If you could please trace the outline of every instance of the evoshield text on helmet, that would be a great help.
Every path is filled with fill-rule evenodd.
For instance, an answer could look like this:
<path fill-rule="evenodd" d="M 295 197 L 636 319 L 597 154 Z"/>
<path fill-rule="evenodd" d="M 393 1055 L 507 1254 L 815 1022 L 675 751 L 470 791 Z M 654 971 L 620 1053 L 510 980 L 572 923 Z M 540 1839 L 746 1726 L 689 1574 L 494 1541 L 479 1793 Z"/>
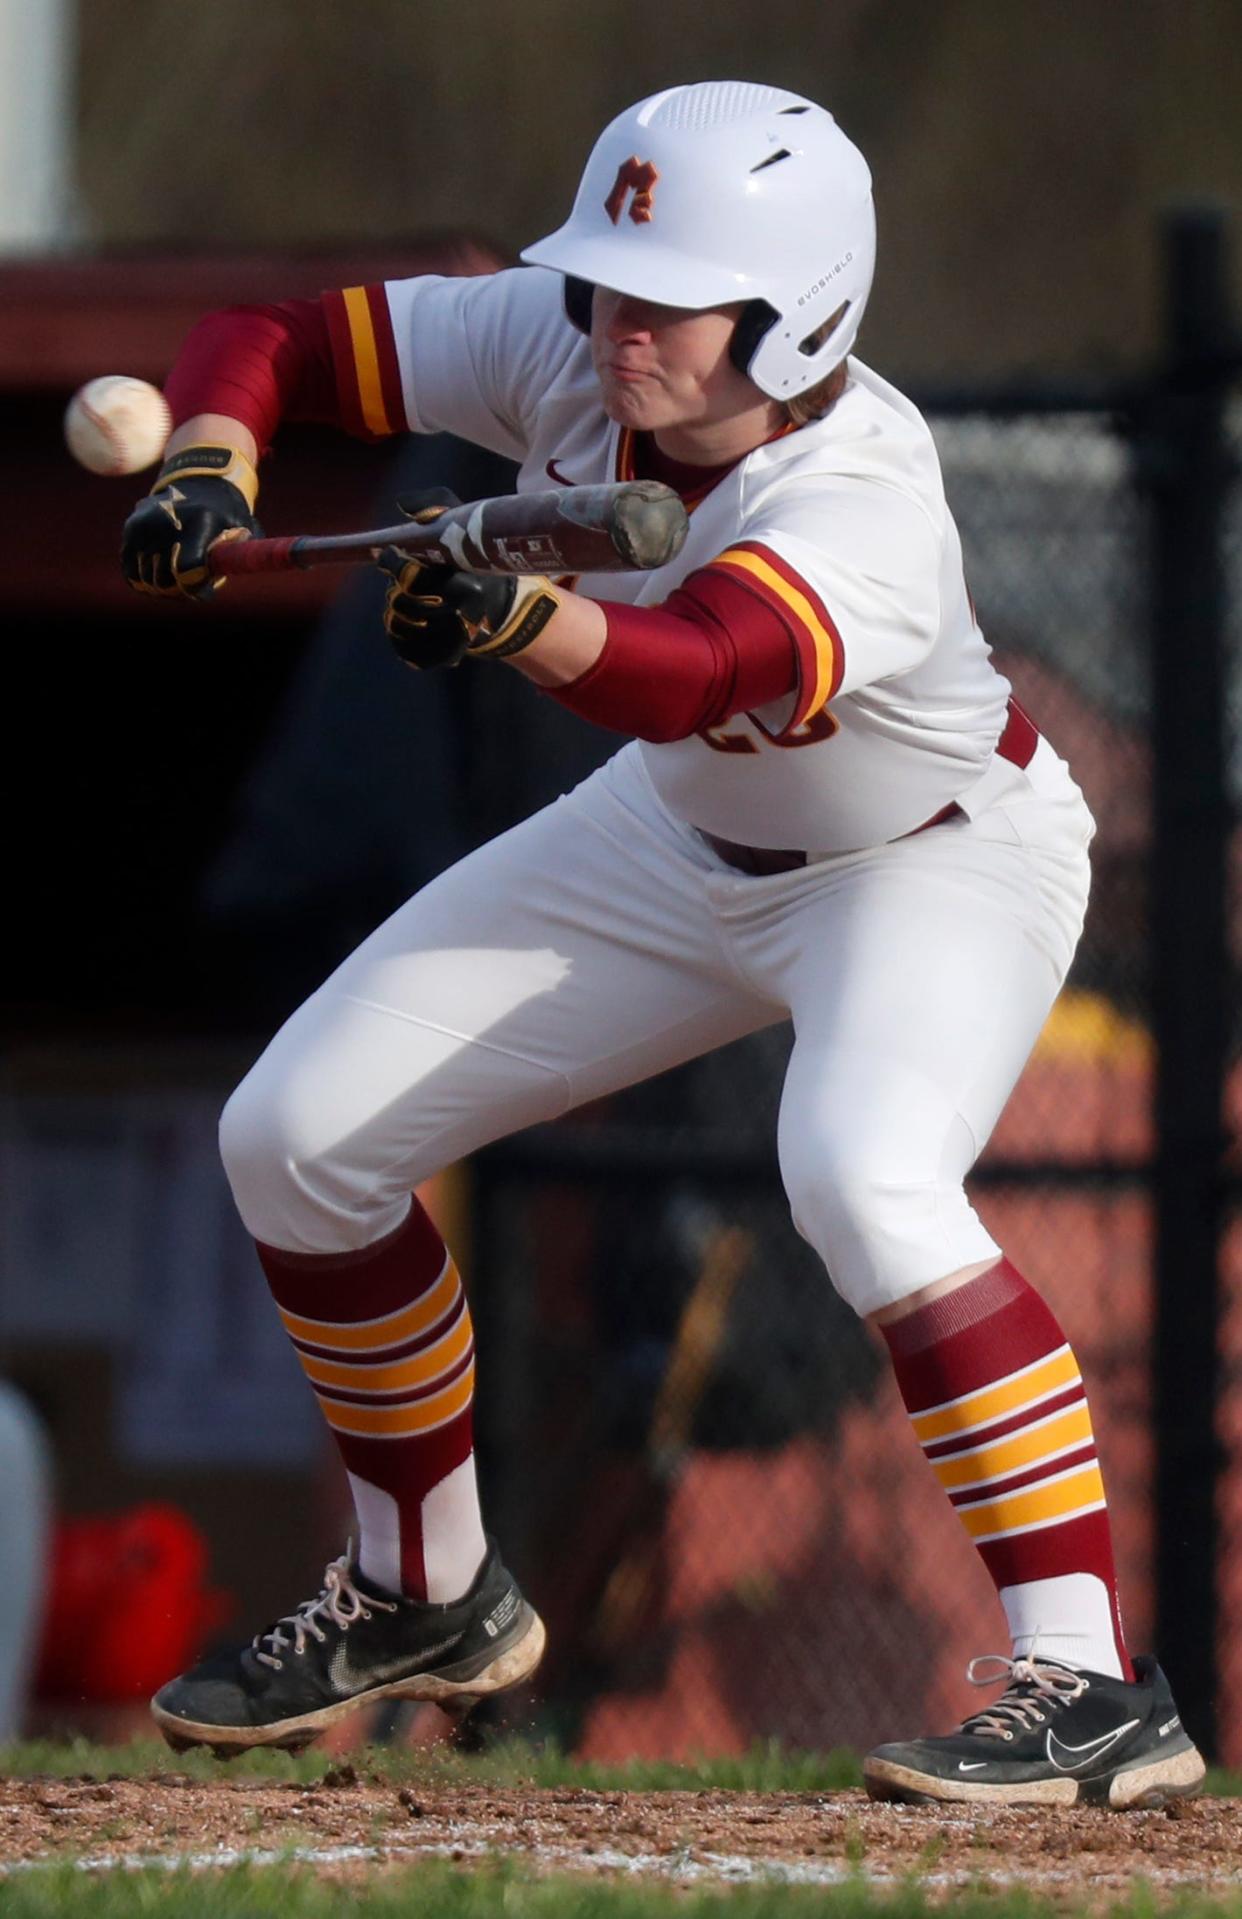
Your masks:
<path fill-rule="evenodd" d="M 566 274 L 569 314 L 581 325 L 587 316 L 584 292 L 593 284 L 666 305 L 696 309 L 746 301 L 735 342 L 735 359 L 770 397 L 788 400 L 821 381 L 852 350 L 875 270 L 875 226 L 870 174 L 863 157 L 824 108 L 785 90 L 739 82 L 708 82 L 668 89 L 630 108 L 604 129 L 587 163 L 570 217 L 558 231 L 523 251 L 522 259 Z"/>

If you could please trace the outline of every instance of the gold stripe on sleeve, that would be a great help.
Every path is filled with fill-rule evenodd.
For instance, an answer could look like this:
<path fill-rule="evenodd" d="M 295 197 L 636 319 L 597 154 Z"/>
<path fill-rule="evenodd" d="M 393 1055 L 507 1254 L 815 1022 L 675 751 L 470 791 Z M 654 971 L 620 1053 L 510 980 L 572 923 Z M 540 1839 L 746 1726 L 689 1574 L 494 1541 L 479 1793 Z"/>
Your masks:
<path fill-rule="evenodd" d="M 758 554 L 742 549 L 728 549 L 710 564 L 735 568 L 749 573 L 785 604 L 811 635 L 816 655 L 816 682 L 812 699 L 804 717 L 810 717 L 820 710 L 831 694 L 837 667 L 837 652 L 833 638 L 817 615 L 809 600 Z"/>
<path fill-rule="evenodd" d="M 388 417 L 383 396 L 374 327 L 365 288 L 355 287 L 344 290 L 342 295 L 349 327 L 363 418 L 368 430 L 379 435 L 391 434 L 394 428 Z"/>

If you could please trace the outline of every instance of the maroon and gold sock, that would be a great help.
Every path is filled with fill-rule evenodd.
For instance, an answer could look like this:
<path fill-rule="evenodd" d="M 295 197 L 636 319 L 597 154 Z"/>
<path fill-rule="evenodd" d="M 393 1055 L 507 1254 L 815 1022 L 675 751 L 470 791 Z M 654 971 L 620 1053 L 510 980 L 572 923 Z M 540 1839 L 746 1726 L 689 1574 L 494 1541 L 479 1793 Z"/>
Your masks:
<path fill-rule="evenodd" d="M 421 1600 L 449 1601 L 467 1590 L 485 1554 L 473 1459 L 474 1342 L 470 1313 L 458 1272 L 437 1230 L 416 1198 L 404 1224 L 385 1239 L 356 1253 L 305 1256 L 259 1244 L 259 1256 L 283 1320 L 337 1443 L 351 1483 L 360 1526 L 359 1565 L 364 1575 L 381 1586 Z"/>
<path fill-rule="evenodd" d="M 1109 1520 L 1085 1391 L 1076 1359 L 1051 1311 L 1015 1269 L 1005 1259 L 972 1281 L 882 1328 L 916 1436 L 998 1588 L 1017 1656 L 1035 1652 L 1130 1681 L 1133 1675 L 1122 1632 Z"/>

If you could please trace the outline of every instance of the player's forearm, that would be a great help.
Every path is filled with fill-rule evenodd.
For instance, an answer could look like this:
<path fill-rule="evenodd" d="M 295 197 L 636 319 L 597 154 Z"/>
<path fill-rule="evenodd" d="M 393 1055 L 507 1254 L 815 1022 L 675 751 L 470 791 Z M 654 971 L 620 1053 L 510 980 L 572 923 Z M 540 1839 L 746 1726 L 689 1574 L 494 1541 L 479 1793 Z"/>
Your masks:
<path fill-rule="evenodd" d="M 560 604 L 556 613 L 531 644 L 511 658 L 510 663 L 536 685 L 549 690 L 565 686 L 579 679 L 595 665 L 603 651 L 608 637 L 608 622 L 603 608 L 596 602 L 568 591 L 560 593 Z"/>
<path fill-rule="evenodd" d="M 215 413 L 201 413 L 191 417 L 175 428 L 166 445 L 165 458 L 186 446 L 223 444 L 236 448 L 253 466 L 259 458 L 259 447 L 253 432 L 242 421 L 227 415 Z"/>

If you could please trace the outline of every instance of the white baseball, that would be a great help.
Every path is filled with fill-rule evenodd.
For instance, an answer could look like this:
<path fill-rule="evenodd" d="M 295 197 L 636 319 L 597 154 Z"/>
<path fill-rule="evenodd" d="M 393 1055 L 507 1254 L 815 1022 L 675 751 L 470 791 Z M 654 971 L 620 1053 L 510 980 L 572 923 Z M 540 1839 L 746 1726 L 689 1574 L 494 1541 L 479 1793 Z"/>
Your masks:
<path fill-rule="evenodd" d="M 118 375 L 97 377 L 81 387 L 70 402 L 65 415 L 64 434 L 69 451 L 82 466 L 99 475 L 118 476 L 136 473 L 152 465 L 162 454 L 172 426 L 171 413 L 163 393 L 152 384 L 133 377 Z"/>

